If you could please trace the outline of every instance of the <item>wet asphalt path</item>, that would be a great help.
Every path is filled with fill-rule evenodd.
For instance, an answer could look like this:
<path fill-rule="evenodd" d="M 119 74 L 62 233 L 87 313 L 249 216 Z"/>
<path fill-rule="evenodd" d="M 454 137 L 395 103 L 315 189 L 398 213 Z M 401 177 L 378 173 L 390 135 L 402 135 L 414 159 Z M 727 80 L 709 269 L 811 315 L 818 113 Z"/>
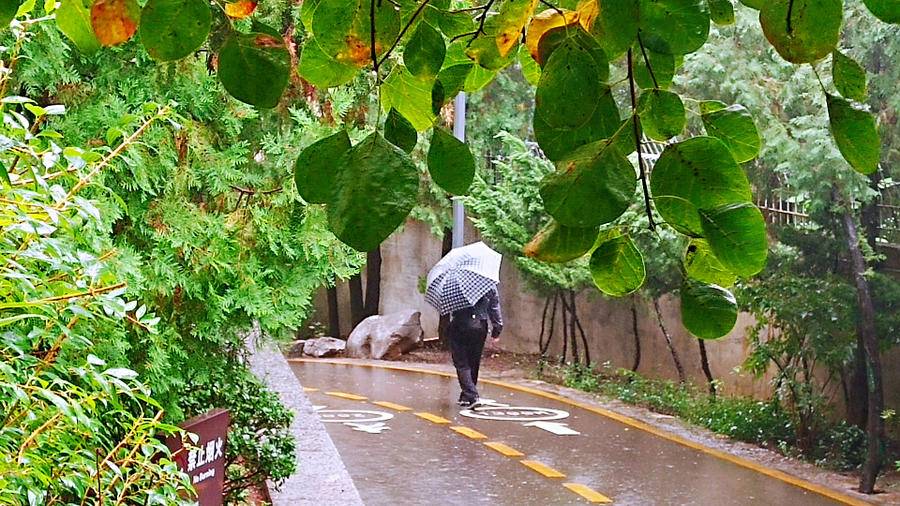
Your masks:
<path fill-rule="evenodd" d="M 473 504 L 556 505 L 612 502 L 617 505 L 775 505 L 806 506 L 843 504 L 838 501 L 584 409 L 552 399 L 489 384 L 479 384 L 482 397 L 495 400 L 500 406 L 464 412 L 455 404 L 459 391 L 455 379 L 431 374 L 320 362 L 294 361 L 291 365 L 325 424 L 366 505 Z"/>

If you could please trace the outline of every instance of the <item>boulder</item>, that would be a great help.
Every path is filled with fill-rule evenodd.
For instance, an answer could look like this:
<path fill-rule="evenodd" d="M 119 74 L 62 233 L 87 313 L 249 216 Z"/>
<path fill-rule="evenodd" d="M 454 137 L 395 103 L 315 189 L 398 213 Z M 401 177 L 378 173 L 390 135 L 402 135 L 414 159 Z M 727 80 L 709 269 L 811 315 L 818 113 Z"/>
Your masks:
<path fill-rule="evenodd" d="M 378 315 L 367 318 L 360 323 L 349 336 L 346 350 L 347 356 L 355 358 L 368 358 L 388 360 L 398 360 L 401 355 L 421 346 L 424 334 L 420 322 L 420 311 L 407 310 L 383 316 Z"/>
<path fill-rule="evenodd" d="M 287 356 L 290 358 L 300 358 L 303 354 L 303 349 L 305 345 L 306 340 L 297 340 L 292 343 L 290 347 L 287 351 Z"/>
<path fill-rule="evenodd" d="M 335 356 L 341 354 L 346 349 L 346 342 L 340 339 L 329 337 L 319 337 L 321 338 L 310 339 L 306 340 L 303 347 L 303 354 L 319 358 Z"/>

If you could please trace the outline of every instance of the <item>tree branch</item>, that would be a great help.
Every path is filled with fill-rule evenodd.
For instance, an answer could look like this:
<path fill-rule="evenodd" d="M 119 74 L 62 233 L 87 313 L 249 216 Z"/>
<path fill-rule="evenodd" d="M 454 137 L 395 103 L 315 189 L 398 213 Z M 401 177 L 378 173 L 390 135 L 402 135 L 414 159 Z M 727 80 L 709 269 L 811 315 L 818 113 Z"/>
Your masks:
<path fill-rule="evenodd" d="M 647 174 L 641 150 L 642 146 L 641 134 L 638 123 L 636 88 L 634 77 L 633 50 L 629 48 L 627 53 L 628 77 L 630 88 L 630 96 L 632 108 L 632 115 L 633 131 L 635 139 L 637 156 L 641 181 L 645 204 L 645 210 L 648 218 L 650 230 L 655 230 L 655 225 L 653 217 L 649 190 L 647 180 Z"/>
<path fill-rule="evenodd" d="M 403 28 L 390 48 L 385 53 L 378 62 L 379 67 L 384 64 L 384 63 L 399 44 L 406 33 L 411 27 L 416 19 L 428 4 L 429 4 L 430 0 L 424 0 L 419 6 L 407 23 Z M 374 48 L 374 41 L 373 46 Z"/>

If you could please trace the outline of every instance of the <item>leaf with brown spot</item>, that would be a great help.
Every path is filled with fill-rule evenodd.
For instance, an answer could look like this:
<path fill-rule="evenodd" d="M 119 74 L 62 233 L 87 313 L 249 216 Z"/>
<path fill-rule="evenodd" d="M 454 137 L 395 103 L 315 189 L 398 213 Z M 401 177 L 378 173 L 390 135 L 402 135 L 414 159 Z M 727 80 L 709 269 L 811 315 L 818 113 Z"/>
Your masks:
<path fill-rule="evenodd" d="M 112 46 L 120 44 L 130 39 L 137 31 L 140 15 L 140 9 L 135 0 L 98 0 L 92 4 L 91 13 L 91 24 L 98 41 L 104 46 Z"/>
<path fill-rule="evenodd" d="M 538 46 L 540 41 L 544 34 L 554 28 L 573 25 L 579 22 L 580 16 L 579 12 L 573 11 L 562 10 L 562 15 L 554 9 L 548 9 L 534 16 L 528 28 L 525 43 L 535 61 L 539 58 Z"/>
<path fill-rule="evenodd" d="M 600 11 L 598 0 L 581 0 L 577 6 L 576 11 L 579 15 L 579 22 L 586 31 L 590 32 L 594 22 L 599 15 Z"/>
<path fill-rule="evenodd" d="M 238 0 L 240 1 L 226 3 L 224 7 L 225 14 L 232 19 L 243 19 L 248 17 L 254 13 L 259 2 L 252 0 Z"/>
<path fill-rule="evenodd" d="M 528 22 L 539 0 L 507 0 L 498 15 L 499 21 L 499 29 L 496 36 L 497 47 L 501 57 L 507 56 L 515 45 L 518 43 L 522 30 Z"/>

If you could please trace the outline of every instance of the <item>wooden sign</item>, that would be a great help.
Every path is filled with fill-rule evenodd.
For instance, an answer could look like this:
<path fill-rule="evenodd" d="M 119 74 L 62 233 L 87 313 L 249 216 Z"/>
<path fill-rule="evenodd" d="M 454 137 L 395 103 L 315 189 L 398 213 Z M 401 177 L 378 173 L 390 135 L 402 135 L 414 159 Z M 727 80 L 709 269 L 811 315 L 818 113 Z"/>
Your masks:
<path fill-rule="evenodd" d="M 169 448 L 175 461 L 183 472 L 187 473 L 196 492 L 199 506 L 221 506 L 223 502 L 225 473 L 225 450 L 230 419 L 228 411 L 223 409 L 216 409 L 186 421 L 179 426 L 185 430 L 198 436 L 197 441 L 193 443 L 193 447 L 185 448 L 179 438 L 168 438 L 165 443 Z"/>

